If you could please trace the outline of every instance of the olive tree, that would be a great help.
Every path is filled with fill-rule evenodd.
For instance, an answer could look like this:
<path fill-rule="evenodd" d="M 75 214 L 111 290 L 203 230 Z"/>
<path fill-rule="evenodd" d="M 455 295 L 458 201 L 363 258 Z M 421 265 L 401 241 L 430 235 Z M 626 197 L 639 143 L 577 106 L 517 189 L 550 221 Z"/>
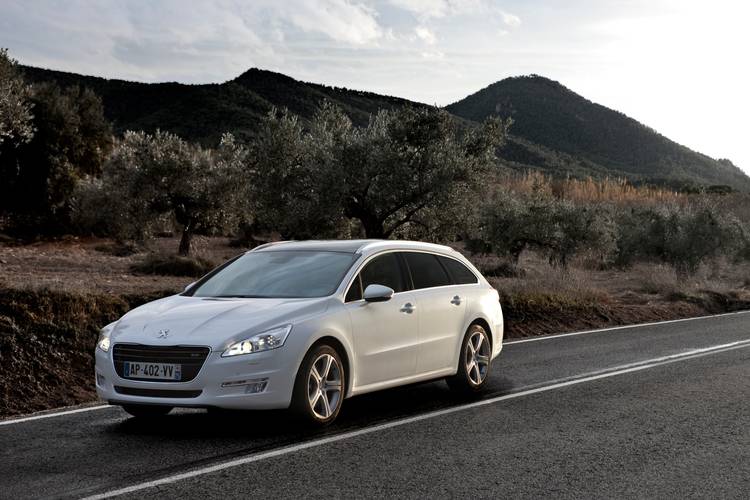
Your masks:
<path fill-rule="evenodd" d="M 90 192 L 100 185 L 101 192 L 111 201 L 107 211 L 107 218 L 116 236 L 143 237 L 153 223 L 161 218 L 170 217 L 178 224 L 182 234 L 178 251 L 179 255 L 190 255 L 193 234 L 229 229 L 237 221 L 239 200 L 238 177 L 239 166 L 245 162 L 245 150 L 237 145 L 231 136 L 226 135 L 216 150 L 205 149 L 197 145 L 186 142 L 174 134 L 158 131 L 152 135 L 142 132 L 126 132 L 105 166 L 101 181 L 94 181 L 86 187 Z"/>
<path fill-rule="evenodd" d="M 53 83 L 36 84 L 28 98 L 34 109 L 33 124 L 35 131 L 29 141 L 14 145 L 2 144 L 0 150 L 0 210 L 12 214 L 14 223 L 18 231 L 52 233 L 65 231 L 69 223 L 70 201 L 78 182 L 87 175 L 98 175 L 111 150 L 113 141 L 110 125 L 104 117 L 101 99 L 89 90 L 77 87 L 61 88 Z"/>
<path fill-rule="evenodd" d="M 730 214 L 723 213 L 710 203 L 704 200 L 687 206 L 665 206 L 648 209 L 634 209 L 618 215 L 617 258 L 616 262 L 621 265 L 626 265 L 638 258 L 663 262 L 674 267 L 678 274 L 683 276 L 695 273 L 702 263 L 723 255 L 729 257 L 736 256 L 741 247 L 743 236 L 743 227 L 739 220 Z"/>
<path fill-rule="evenodd" d="M 17 71 L 17 62 L 9 57 L 6 49 L 0 49 L 0 147 L 6 142 L 15 145 L 27 142 L 33 137 L 34 128 L 32 122 L 32 103 L 28 100 L 31 90 L 30 86 L 25 83 Z"/>
<path fill-rule="evenodd" d="M 257 202 L 257 215 L 275 225 L 286 237 L 346 235 L 354 221 L 367 238 L 387 238 L 415 226 L 431 229 L 445 226 L 445 221 L 460 222 L 462 216 L 457 210 L 468 195 L 480 187 L 483 176 L 494 164 L 495 150 L 504 140 L 510 123 L 492 119 L 479 127 L 460 129 L 451 115 L 440 109 L 403 107 L 395 110 L 381 110 L 362 128 L 355 127 L 342 110 L 324 102 L 307 128 L 289 113 L 274 112 L 268 116 L 254 144 L 249 167 L 252 196 Z"/>
<path fill-rule="evenodd" d="M 580 252 L 597 250 L 605 254 L 610 252 L 613 245 L 615 230 L 608 210 L 601 206 L 585 204 L 577 204 L 570 201 L 557 198 L 548 193 L 540 192 L 524 194 L 498 189 L 494 195 L 482 204 L 478 227 L 475 231 L 473 239 L 484 244 L 479 246 L 493 251 L 500 256 L 509 256 L 512 263 L 517 264 L 522 252 L 527 249 L 535 249 L 548 255 L 550 264 L 567 267 L 571 257 Z"/>
<path fill-rule="evenodd" d="M 506 124 L 495 120 L 488 121 L 484 126 L 460 133 L 453 117 L 443 110 L 405 107 L 392 111 L 388 110 L 380 111 L 365 129 L 353 129 L 337 151 L 336 159 L 343 178 L 341 195 L 345 215 L 360 221 L 367 237 L 388 238 L 403 227 L 411 224 L 434 225 L 445 219 L 460 220 L 460 214 L 455 211 L 461 204 L 461 199 L 477 188 L 483 176 L 493 164 L 494 152 L 505 138 Z M 431 217 L 424 217 L 429 210 Z"/>
<path fill-rule="evenodd" d="M 306 129 L 296 116 L 286 111 L 272 110 L 265 118 L 255 139 L 249 147 L 250 153 L 246 156 L 245 173 L 246 196 L 250 201 L 255 216 L 253 223 L 254 228 L 278 232 L 285 238 L 341 237 L 344 223 L 335 190 L 337 181 L 330 163 L 331 142 L 325 140 L 326 131 L 314 128 L 314 134 Z M 315 119 L 313 125 L 321 125 L 323 120 Z"/>

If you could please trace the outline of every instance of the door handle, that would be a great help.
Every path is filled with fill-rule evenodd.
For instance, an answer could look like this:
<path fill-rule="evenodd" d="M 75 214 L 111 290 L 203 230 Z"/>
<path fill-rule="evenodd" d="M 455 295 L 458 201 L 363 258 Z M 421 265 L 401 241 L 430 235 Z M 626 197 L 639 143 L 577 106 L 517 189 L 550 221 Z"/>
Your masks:
<path fill-rule="evenodd" d="M 405 313 L 410 314 L 416 309 L 416 306 L 410 303 L 406 303 L 401 307 L 400 311 Z"/>
<path fill-rule="evenodd" d="M 460 296 L 457 295 L 453 297 L 453 298 L 450 302 L 455 305 L 457 305 L 457 306 L 461 304 L 461 300 Z"/>

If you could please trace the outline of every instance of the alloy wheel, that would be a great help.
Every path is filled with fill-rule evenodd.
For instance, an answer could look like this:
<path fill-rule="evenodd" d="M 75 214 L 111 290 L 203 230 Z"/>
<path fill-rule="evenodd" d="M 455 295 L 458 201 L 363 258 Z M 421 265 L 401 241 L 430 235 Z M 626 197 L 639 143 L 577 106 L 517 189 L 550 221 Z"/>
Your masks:
<path fill-rule="evenodd" d="M 342 389 L 342 373 L 338 362 L 332 354 L 324 353 L 319 356 L 314 362 L 311 367 L 308 378 L 308 399 L 310 407 L 315 416 L 322 420 L 327 419 L 336 412 L 341 401 Z"/>
<path fill-rule="evenodd" d="M 466 345 L 465 356 L 465 364 L 466 372 L 471 383 L 476 386 L 480 385 L 487 376 L 490 360 L 490 345 L 485 333 L 482 329 L 473 332 Z"/>

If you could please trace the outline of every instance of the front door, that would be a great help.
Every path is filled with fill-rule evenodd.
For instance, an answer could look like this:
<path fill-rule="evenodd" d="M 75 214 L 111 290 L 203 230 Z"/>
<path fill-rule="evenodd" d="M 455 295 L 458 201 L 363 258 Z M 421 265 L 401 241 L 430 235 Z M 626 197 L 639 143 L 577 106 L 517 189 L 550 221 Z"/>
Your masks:
<path fill-rule="evenodd" d="M 354 383 L 357 388 L 413 376 L 415 372 L 418 348 L 419 314 L 413 293 L 405 290 L 404 276 L 398 259 L 394 253 L 385 253 L 375 257 L 366 264 L 355 280 L 347 296 L 346 307 L 351 317 L 356 365 Z M 367 302 L 361 299 L 362 293 L 371 283 L 387 286 L 393 289 L 395 293 L 390 300 L 383 302 Z"/>

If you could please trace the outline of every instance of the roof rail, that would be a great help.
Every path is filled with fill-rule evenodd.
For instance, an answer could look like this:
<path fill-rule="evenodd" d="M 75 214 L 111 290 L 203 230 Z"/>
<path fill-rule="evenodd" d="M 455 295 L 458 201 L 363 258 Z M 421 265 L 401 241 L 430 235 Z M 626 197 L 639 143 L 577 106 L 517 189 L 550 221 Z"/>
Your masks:
<path fill-rule="evenodd" d="M 385 245 L 400 246 L 406 249 L 413 247 L 417 248 L 419 247 L 428 248 L 450 252 L 455 252 L 454 249 L 447 245 L 416 241 L 406 240 L 374 240 L 364 244 L 359 248 L 358 252 L 361 252 L 373 247 L 383 246 Z"/>
<path fill-rule="evenodd" d="M 283 241 L 278 241 L 265 243 L 255 247 L 248 251 L 250 251 L 251 252 L 265 248 L 272 246 L 279 245 L 277 244 L 289 243 L 295 240 L 285 240 Z"/>

